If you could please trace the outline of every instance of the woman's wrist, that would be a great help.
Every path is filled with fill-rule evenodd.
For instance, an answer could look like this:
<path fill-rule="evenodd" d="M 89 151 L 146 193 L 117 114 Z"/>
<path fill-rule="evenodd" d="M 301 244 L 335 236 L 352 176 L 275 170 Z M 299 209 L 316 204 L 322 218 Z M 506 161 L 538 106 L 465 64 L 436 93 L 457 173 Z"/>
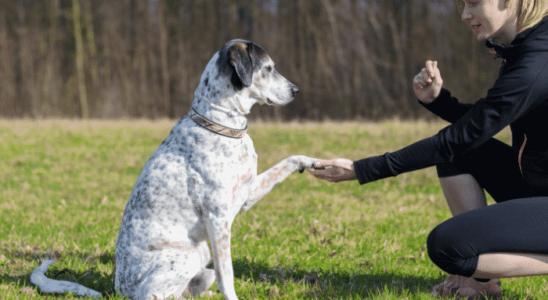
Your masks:
<path fill-rule="evenodd" d="M 441 89 L 437 94 L 432 96 L 433 97 L 429 97 L 426 99 L 418 99 L 419 101 L 420 102 L 424 104 L 429 104 L 433 102 L 437 99 L 438 99 L 441 93 Z"/>

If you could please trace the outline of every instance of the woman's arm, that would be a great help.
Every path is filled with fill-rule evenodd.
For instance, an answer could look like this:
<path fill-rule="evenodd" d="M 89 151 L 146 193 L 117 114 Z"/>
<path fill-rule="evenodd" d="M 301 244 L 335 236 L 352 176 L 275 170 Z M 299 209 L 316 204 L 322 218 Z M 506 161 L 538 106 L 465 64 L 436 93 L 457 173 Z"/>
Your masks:
<path fill-rule="evenodd" d="M 520 63 L 516 63 L 501 73 L 494 86 L 489 90 L 485 99 L 481 99 L 475 104 L 461 117 L 451 125 L 446 127 L 432 137 L 427 138 L 396 151 L 382 155 L 355 161 L 353 165 L 360 184 L 435 165 L 445 162 L 449 162 L 482 144 L 506 127 L 522 117 L 540 105 L 544 105 L 548 97 L 548 55 L 540 55 L 543 59 L 527 57 Z M 538 65 L 538 61 L 542 61 L 542 65 Z"/>
<path fill-rule="evenodd" d="M 503 72 L 489 91 L 486 98 L 480 100 L 451 125 L 443 129 L 435 135 L 412 144 L 397 151 L 356 161 L 352 165 L 357 178 L 361 184 L 415 170 L 436 165 L 445 162 L 450 162 L 468 151 L 477 147 L 509 125 L 540 105 L 544 105 L 548 98 L 548 54 L 542 55 L 543 59 L 524 58 L 528 63 L 517 63 Z M 339 181 L 335 178 L 329 178 L 333 181 Z M 330 166 L 324 162 L 323 166 Z M 540 60 L 543 64 L 539 65 Z"/>
<path fill-rule="evenodd" d="M 451 123 L 455 123 L 457 121 L 463 116 L 472 108 L 473 104 L 467 103 L 461 103 L 454 97 L 452 97 L 450 92 L 446 89 L 442 88 L 438 97 L 433 101 L 429 103 L 425 103 L 419 100 L 419 103 L 436 115 L 447 121 Z"/>

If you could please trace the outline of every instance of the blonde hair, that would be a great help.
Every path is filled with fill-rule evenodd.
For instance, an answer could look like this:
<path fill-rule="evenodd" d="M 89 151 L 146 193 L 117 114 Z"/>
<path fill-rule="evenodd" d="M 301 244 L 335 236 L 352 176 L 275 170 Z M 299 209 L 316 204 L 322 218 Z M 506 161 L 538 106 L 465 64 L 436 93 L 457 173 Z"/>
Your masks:
<path fill-rule="evenodd" d="M 548 0 L 505 0 L 507 4 L 509 9 L 516 11 L 518 27 L 518 33 L 523 31 L 536 25 L 546 17 L 548 16 Z M 460 14 L 462 14 L 464 7 L 463 0 L 456 0 L 458 9 Z"/>
<path fill-rule="evenodd" d="M 511 2 L 510 4 L 510 8 L 517 4 L 518 28 L 518 32 L 521 32 L 536 25 L 545 18 L 548 14 L 548 0 L 506 0 Z"/>

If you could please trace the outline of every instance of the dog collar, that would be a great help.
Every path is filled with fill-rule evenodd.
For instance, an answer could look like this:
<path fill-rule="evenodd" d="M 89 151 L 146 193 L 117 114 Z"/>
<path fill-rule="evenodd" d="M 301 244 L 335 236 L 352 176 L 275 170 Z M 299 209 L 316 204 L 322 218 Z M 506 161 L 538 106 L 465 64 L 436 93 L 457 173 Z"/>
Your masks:
<path fill-rule="evenodd" d="M 227 137 L 236 138 L 243 138 L 247 131 L 247 124 L 245 129 L 234 129 L 226 127 L 209 120 L 205 118 L 199 114 L 192 108 L 189 113 L 189 117 L 200 126 L 213 132 Z"/>

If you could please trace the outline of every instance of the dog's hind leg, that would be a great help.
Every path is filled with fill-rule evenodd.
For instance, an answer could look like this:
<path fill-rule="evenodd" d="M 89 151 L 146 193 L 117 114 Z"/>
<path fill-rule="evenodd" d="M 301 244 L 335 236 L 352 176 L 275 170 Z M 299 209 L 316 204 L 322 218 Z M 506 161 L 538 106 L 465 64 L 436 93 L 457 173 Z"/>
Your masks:
<path fill-rule="evenodd" d="M 126 296 L 141 300 L 150 299 L 168 299 L 172 297 L 179 299 L 183 297 L 191 280 L 198 274 L 202 272 L 203 266 L 203 256 L 196 246 L 186 248 L 184 252 L 176 248 L 165 248 L 161 250 L 150 251 L 152 255 L 148 258 L 150 270 L 142 272 L 143 276 L 133 294 Z"/>
<path fill-rule="evenodd" d="M 215 281 L 215 271 L 212 269 L 206 269 L 207 266 L 211 260 L 210 250 L 208 246 L 206 241 L 202 241 L 197 248 L 202 260 L 202 269 L 189 283 L 184 295 L 190 294 L 194 297 L 199 296 L 208 290 L 212 286 Z"/>
<path fill-rule="evenodd" d="M 196 275 L 189 283 L 186 291 L 184 292 L 190 294 L 194 297 L 199 296 L 206 292 L 213 284 L 215 281 L 215 271 L 212 269 L 206 269 L 204 268 L 201 272 Z"/>

